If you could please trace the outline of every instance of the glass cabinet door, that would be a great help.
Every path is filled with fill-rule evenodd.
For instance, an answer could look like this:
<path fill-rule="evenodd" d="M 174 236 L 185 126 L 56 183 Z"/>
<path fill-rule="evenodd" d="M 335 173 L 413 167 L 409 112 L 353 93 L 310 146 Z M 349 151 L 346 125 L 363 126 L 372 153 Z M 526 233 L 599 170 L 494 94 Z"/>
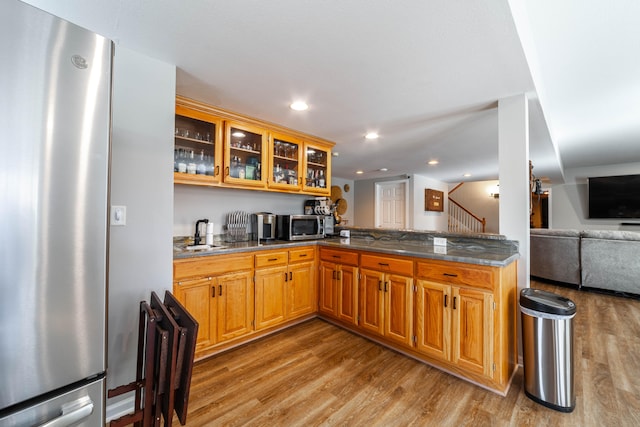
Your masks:
<path fill-rule="evenodd" d="M 266 130 L 256 127 L 236 122 L 229 121 L 225 123 L 225 171 L 224 182 L 240 184 L 245 186 L 260 187 L 266 187 L 266 178 L 264 175 L 263 167 L 266 163 L 267 155 L 267 134 Z"/>
<path fill-rule="evenodd" d="M 212 117 L 208 117 L 204 114 L 177 106 L 175 120 L 174 172 L 174 183 L 180 183 L 204 185 L 220 182 L 220 167 L 221 155 L 220 146 L 222 121 Z"/>
<path fill-rule="evenodd" d="M 321 194 L 329 195 L 331 167 L 331 153 L 329 149 L 313 144 L 307 143 L 305 146 L 305 172 L 303 190 Z"/>
<path fill-rule="evenodd" d="M 270 165 L 268 183 L 270 188 L 279 188 L 297 191 L 301 188 L 302 184 L 300 177 L 302 172 L 301 159 L 303 143 L 299 140 L 289 135 L 277 133 L 270 133 Z"/>

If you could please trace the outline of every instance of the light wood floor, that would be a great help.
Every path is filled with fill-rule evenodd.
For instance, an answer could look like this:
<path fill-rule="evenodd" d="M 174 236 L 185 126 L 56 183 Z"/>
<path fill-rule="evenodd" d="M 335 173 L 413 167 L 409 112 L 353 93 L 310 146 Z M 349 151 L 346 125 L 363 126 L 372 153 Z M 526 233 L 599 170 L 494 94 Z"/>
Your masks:
<path fill-rule="evenodd" d="M 570 289 L 532 281 L 532 286 L 567 296 L 576 302 L 578 311 L 574 321 L 575 343 L 575 385 L 577 402 L 574 412 L 568 414 L 555 411 L 533 402 L 524 395 L 522 369 L 518 372 L 507 397 L 502 397 L 392 351 L 317 319 L 195 364 L 189 405 L 188 426 L 512 426 L 640 426 L 640 301 Z"/>

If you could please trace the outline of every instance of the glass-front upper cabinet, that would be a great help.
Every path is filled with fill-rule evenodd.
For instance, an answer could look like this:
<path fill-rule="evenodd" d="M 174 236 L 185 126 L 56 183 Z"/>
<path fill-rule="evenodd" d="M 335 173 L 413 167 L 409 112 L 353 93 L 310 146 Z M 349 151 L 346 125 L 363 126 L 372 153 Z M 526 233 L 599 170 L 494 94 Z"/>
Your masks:
<path fill-rule="evenodd" d="M 267 164 L 267 131 L 258 127 L 238 122 L 230 121 L 225 121 L 225 163 L 224 182 L 246 186 L 266 188 L 266 174 L 262 167 Z"/>
<path fill-rule="evenodd" d="M 301 175 L 302 173 L 302 159 L 303 145 L 302 141 L 290 135 L 275 132 L 271 132 L 269 140 L 269 155 L 270 163 L 268 185 L 271 188 L 276 188 L 294 191 L 299 191 L 302 185 Z"/>
<path fill-rule="evenodd" d="M 175 119 L 174 171 L 174 183 L 205 185 L 218 184 L 221 180 L 222 142 L 222 120 L 213 116 L 177 105 Z"/>
<path fill-rule="evenodd" d="M 306 191 L 323 195 L 330 195 L 331 159 L 331 149 L 319 145 L 310 143 L 306 143 L 304 147 L 304 170 L 303 191 Z"/>

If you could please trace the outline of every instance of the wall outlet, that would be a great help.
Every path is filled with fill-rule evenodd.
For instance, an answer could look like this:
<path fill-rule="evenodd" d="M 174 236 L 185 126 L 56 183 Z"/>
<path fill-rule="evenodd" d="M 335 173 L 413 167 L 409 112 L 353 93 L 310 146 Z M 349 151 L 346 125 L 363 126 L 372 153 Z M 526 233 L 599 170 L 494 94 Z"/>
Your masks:
<path fill-rule="evenodd" d="M 447 246 L 447 239 L 445 238 L 440 238 L 434 237 L 433 242 L 434 246 Z"/>
<path fill-rule="evenodd" d="M 110 222 L 112 226 L 126 226 L 126 206 L 111 206 Z"/>

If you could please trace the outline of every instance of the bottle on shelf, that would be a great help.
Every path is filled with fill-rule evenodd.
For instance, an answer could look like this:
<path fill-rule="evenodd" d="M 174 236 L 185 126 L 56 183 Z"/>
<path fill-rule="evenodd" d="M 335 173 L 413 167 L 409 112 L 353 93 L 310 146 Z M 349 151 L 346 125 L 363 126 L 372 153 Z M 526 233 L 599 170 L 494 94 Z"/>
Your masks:
<path fill-rule="evenodd" d="M 194 151 L 190 149 L 189 161 L 187 165 L 187 173 L 190 174 L 196 174 L 197 170 L 197 165 L 195 160 Z"/>
<path fill-rule="evenodd" d="M 197 164 L 197 168 L 196 173 L 202 175 L 206 174 L 206 170 L 207 166 L 206 167 L 205 159 L 204 150 L 201 150 L 199 158 Z"/>

